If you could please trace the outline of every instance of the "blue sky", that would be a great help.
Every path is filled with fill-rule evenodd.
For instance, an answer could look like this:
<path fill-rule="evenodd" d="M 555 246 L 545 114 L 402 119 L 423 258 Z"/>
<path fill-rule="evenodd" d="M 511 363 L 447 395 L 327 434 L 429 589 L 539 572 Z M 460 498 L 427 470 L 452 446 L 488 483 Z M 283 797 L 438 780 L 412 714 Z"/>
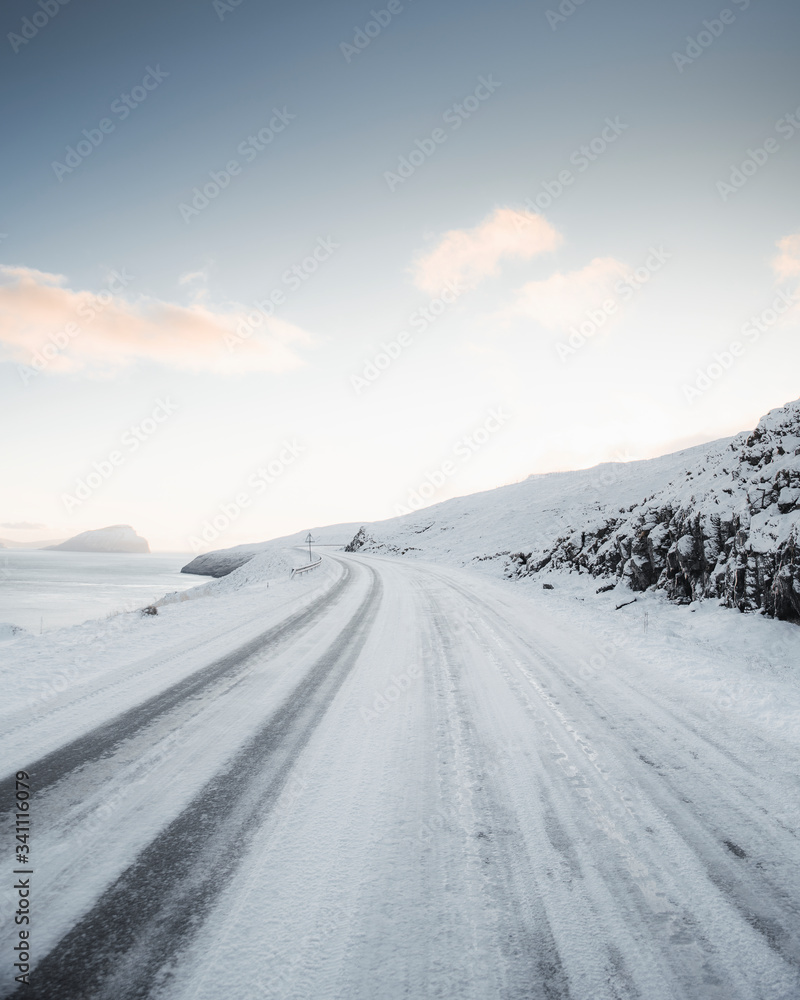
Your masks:
<path fill-rule="evenodd" d="M 392 516 L 498 406 L 510 417 L 429 497 L 431 502 L 547 471 L 650 456 L 749 427 L 766 410 L 798 395 L 797 307 L 800 135 L 799 8 L 788 2 L 618 3 L 457 3 L 329 4 L 97 3 L 15 0 L 3 6 L 3 199 L 0 208 L 0 383 L 5 473 L 0 489 L 0 517 L 46 527 L 0 531 L 10 538 L 59 537 L 108 523 L 132 523 L 158 548 L 188 549 L 205 523 L 242 508 L 208 548 L 264 538 L 317 524 Z M 235 339 L 244 319 L 273 294 L 278 303 L 247 338 Z M 410 339 L 372 381 L 364 375 L 405 330 Z M 40 352 L 71 321 L 81 329 L 47 359 Z M 270 461 L 281 471 L 260 493 L 247 482 Z M 211 195 L 195 215 L 180 209 L 208 184 Z M 750 317 L 767 315 L 757 339 L 742 332 Z M 440 298 L 448 279 L 465 286 L 449 303 Z M 414 168 L 397 182 L 402 157 Z M 428 325 L 419 310 L 441 310 Z"/>

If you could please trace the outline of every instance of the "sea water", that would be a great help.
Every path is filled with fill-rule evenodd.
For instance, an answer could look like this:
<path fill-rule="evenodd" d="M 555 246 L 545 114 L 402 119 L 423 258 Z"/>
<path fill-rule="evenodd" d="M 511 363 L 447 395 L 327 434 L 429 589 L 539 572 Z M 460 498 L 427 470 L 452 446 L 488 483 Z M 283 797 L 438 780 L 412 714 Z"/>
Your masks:
<path fill-rule="evenodd" d="M 205 582 L 209 577 L 181 574 L 180 570 L 193 556 L 185 554 L 151 553 L 132 554 L 0 549 L 0 623 L 12 624 L 36 633 L 70 625 L 80 624 L 89 619 L 106 617 L 115 613 L 140 609 L 169 592 L 186 589 Z"/>

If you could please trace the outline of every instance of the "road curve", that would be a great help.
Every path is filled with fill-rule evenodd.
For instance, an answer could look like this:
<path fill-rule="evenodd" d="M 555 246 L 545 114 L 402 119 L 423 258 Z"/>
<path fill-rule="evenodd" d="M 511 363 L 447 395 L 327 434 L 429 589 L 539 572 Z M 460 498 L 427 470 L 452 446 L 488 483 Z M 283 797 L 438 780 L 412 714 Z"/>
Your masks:
<path fill-rule="evenodd" d="M 125 710 L 117 727 L 104 727 L 48 760 L 38 820 L 67 836 L 91 780 L 120 790 L 139 756 L 170 727 L 183 740 L 173 755 L 149 761 L 146 779 L 119 802 L 83 847 L 100 873 L 83 904 L 41 920 L 53 943 L 18 996 L 50 998 L 357 1000 L 441 997 L 462 1000 L 795 1000 L 800 994 L 800 888 L 797 829 L 785 819 L 784 799 L 797 791 L 798 755 L 749 731 L 716 726 L 663 677 L 656 691 L 621 656 L 587 681 L 579 667 L 593 652 L 592 635 L 566 632 L 509 590 L 467 574 L 400 560 L 338 555 L 348 571 L 324 605 L 288 619 L 256 643 L 198 671 L 159 698 Z M 60 892 L 72 899 L 82 866 L 65 850 L 51 877 Z M 176 794 L 174 810 L 156 823 L 161 789 Z"/>

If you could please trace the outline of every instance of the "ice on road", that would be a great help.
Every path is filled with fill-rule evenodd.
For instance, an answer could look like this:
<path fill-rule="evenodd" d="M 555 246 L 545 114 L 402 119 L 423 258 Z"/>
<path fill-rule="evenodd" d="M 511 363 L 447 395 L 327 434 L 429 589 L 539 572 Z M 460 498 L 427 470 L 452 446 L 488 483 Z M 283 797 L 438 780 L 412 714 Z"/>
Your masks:
<path fill-rule="evenodd" d="M 31 772 L 36 852 L 32 987 L 19 987 L 18 996 L 57 998 L 396 1000 L 403 998 L 624 1000 L 795 1000 L 800 994 L 800 905 L 797 743 L 737 717 L 717 718 L 669 673 L 643 670 L 630 649 L 596 663 L 597 638 L 577 611 L 573 625 L 506 587 L 466 572 L 394 559 L 326 554 L 327 583 L 276 620 L 256 626 L 226 649 L 192 650 L 194 667 L 150 683 L 145 696 L 126 680 L 120 714 L 70 733 L 61 749 L 44 741 L 39 761 L 3 758 Z M 14 927 L 2 926 L 7 955 Z M 26 746 L 24 725 L 15 752 Z"/>

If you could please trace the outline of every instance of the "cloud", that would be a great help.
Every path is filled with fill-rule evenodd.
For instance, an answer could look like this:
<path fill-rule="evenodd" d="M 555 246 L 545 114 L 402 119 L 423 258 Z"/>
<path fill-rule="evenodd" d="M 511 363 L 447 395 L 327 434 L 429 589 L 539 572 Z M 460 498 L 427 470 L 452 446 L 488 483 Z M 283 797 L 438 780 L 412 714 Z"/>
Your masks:
<path fill-rule="evenodd" d="M 198 282 L 204 285 L 207 284 L 209 277 L 209 267 L 205 266 L 204 268 L 191 272 L 186 272 L 179 277 L 179 285 L 191 285 Z"/>
<path fill-rule="evenodd" d="M 43 524 L 27 522 L 14 522 L 12 523 L 1 523 L 0 528 L 4 529 L 25 530 L 41 530 L 47 527 Z"/>
<path fill-rule="evenodd" d="M 521 315 L 549 329 L 564 329 L 584 318 L 587 310 L 600 308 L 603 302 L 613 296 L 614 284 L 630 270 L 622 262 L 610 257 L 594 259 L 582 269 L 570 272 L 556 272 L 545 280 L 529 282 L 519 290 L 516 301 L 505 314 Z"/>
<path fill-rule="evenodd" d="M 540 214 L 504 208 L 497 209 L 473 229 L 452 230 L 445 233 L 433 250 L 416 258 L 412 268 L 415 284 L 423 290 L 437 295 L 449 281 L 460 281 L 471 285 L 498 272 L 500 260 L 512 257 L 528 258 L 555 249 L 561 240 L 560 234 Z"/>
<path fill-rule="evenodd" d="M 777 245 L 780 252 L 771 262 L 778 281 L 787 281 L 794 284 L 793 295 L 795 304 L 787 311 L 784 321 L 795 323 L 800 319 L 800 233 L 796 233 L 787 236 L 778 241 Z"/>
<path fill-rule="evenodd" d="M 800 233 L 784 237 L 776 243 L 780 251 L 779 255 L 773 259 L 772 264 L 779 280 L 800 277 Z"/>
<path fill-rule="evenodd" d="M 123 297 L 121 293 L 132 279 L 124 273 L 111 272 L 105 289 L 98 293 L 69 289 L 66 278 L 27 267 L 0 266 L 0 348 L 7 358 L 35 368 L 44 366 L 50 371 L 74 371 L 84 369 L 106 372 L 140 361 L 150 361 L 181 369 L 225 373 L 261 371 L 280 372 L 295 368 L 303 363 L 297 348 L 314 342 L 308 333 L 288 322 L 234 303 L 227 309 L 214 308 L 199 300 L 188 306 L 142 297 L 134 302 Z"/>

